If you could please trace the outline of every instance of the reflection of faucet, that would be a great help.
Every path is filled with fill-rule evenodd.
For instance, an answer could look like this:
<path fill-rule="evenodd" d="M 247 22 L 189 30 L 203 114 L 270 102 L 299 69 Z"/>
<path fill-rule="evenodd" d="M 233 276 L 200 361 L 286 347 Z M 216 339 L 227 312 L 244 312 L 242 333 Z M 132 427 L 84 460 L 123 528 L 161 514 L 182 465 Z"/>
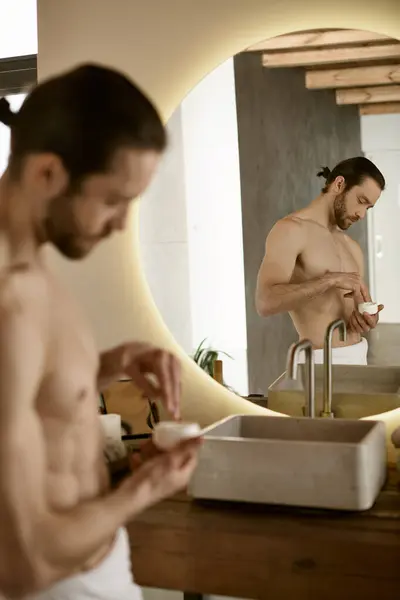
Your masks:
<path fill-rule="evenodd" d="M 314 365 L 313 349 L 311 341 L 307 339 L 305 339 L 291 345 L 287 359 L 286 377 L 291 380 L 297 380 L 298 362 L 298 358 L 301 351 L 304 351 L 306 355 L 307 373 L 308 377 L 307 400 L 307 414 L 306 416 L 314 418 L 315 416 L 315 388 Z"/>
<path fill-rule="evenodd" d="M 324 376 L 323 399 L 323 409 L 321 413 L 321 417 L 331 418 L 335 417 L 332 411 L 332 338 L 334 330 L 338 328 L 341 341 L 346 341 L 346 324 L 341 318 L 331 323 L 328 327 L 326 331 L 324 345 Z"/>

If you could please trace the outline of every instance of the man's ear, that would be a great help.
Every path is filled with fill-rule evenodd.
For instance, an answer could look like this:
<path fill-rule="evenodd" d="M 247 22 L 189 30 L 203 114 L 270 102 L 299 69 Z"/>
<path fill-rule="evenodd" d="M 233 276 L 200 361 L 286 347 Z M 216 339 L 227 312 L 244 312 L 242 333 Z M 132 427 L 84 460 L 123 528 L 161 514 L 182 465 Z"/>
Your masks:
<path fill-rule="evenodd" d="M 67 188 L 69 181 L 69 176 L 59 156 L 52 153 L 31 154 L 26 160 L 24 165 L 23 176 L 24 183 L 32 192 L 34 196 L 39 196 L 45 200 L 58 196 Z"/>
<path fill-rule="evenodd" d="M 342 176 L 337 176 L 332 185 L 332 188 L 335 193 L 340 193 L 344 191 L 346 183 L 344 177 Z"/>

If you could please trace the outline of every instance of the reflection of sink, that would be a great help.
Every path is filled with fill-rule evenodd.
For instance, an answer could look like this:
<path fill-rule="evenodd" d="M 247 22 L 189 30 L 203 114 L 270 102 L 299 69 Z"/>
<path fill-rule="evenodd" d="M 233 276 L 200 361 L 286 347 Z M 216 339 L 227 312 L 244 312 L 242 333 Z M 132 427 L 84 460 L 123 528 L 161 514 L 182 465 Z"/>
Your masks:
<path fill-rule="evenodd" d="M 335 417 L 357 419 L 393 410 L 400 407 L 400 367 L 360 366 L 333 365 L 332 370 L 333 391 L 332 402 L 332 410 Z M 304 389 L 306 385 L 305 365 L 299 365 L 299 372 L 302 389 L 295 389 L 285 390 L 285 373 L 278 378 L 270 387 L 268 393 L 268 408 L 293 416 L 303 416 L 305 405 L 305 393 Z M 316 415 L 318 416 L 322 409 L 323 365 L 315 365 Z"/>
<path fill-rule="evenodd" d="M 197 498 L 256 502 L 339 509 L 366 510 L 372 505 L 383 484 L 386 475 L 385 452 L 385 429 L 382 423 L 363 421 L 327 419 L 292 419 L 276 417 L 246 415 L 229 417 L 207 428 L 204 432 L 204 440 L 200 454 L 199 463 L 189 487 L 189 493 Z"/>
<path fill-rule="evenodd" d="M 332 398 L 332 410 L 336 418 L 359 419 L 393 411 L 400 408 L 400 367 L 381 366 L 333 365 L 332 370 L 333 391 Z M 305 365 L 299 365 L 299 377 L 300 383 L 297 387 L 285 381 L 285 372 L 269 387 L 268 396 L 268 408 L 294 417 L 305 416 L 305 403 L 306 369 Z M 316 414 L 318 417 L 322 409 L 323 371 L 323 365 L 315 365 L 315 396 Z M 388 458 L 389 462 L 395 462 L 394 449 L 390 441 L 390 436 L 394 428 L 399 425 L 399 417 L 392 414 L 385 424 L 387 435 Z M 382 419 L 386 421 L 383 414 Z"/>

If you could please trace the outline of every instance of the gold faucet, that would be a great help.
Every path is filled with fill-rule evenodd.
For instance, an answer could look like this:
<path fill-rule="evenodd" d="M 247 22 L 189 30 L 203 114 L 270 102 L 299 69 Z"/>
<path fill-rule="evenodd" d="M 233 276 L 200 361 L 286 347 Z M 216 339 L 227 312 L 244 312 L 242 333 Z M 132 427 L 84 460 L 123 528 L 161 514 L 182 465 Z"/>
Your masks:
<path fill-rule="evenodd" d="M 332 411 L 332 337 L 335 329 L 339 329 L 340 340 L 344 342 L 346 339 L 346 325 L 343 319 L 338 319 L 331 323 L 328 327 L 326 331 L 324 343 L 324 374 L 323 397 L 323 409 L 321 413 L 321 417 L 328 418 L 333 418 L 334 414 Z"/>
<path fill-rule="evenodd" d="M 301 351 L 304 351 L 306 355 L 307 373 L 308 378 L 307 399 L 307 416 L 313 418 L 315 417 L 315 383 L 314 366 L 313 347 L 311 341 L 307 339 L 305 339 L 293 344 L 290 348 L 287 359 L 286 378 L 293 381 L 297 379 L 298 363 L 298 356 Z"/>

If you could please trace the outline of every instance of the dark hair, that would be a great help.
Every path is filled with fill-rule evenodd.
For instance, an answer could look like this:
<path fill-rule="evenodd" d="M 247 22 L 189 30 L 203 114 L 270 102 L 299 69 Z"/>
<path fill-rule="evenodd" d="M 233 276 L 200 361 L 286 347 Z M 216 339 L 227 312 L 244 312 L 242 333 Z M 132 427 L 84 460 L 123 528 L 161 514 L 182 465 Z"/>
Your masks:
<path fill-rule="evenodd" d="M 11 125 L 15 116 L 15 114 L 11 111 L 10 106 L 6 98 L 1 98 L 0 101 L 0 121 L 9 127 L 11 127 Z"/>
<path fill-rule="evenodd" d="M 357 185 L 359 185 L 368 177 L 374 180 L 378 185 L 382 191 L 385 189 L 385 178 L 378 168 L 368 159 L 362 156 L 348 159 L 345 160 L 336 165 L 332 171 L 327 167 L 322 168 L 317 174 L 318 177 L 322 177 L 326 180 L 326 184 L 322 190 L 323 193 L 328 192 L 330 184 L 339 176 L 341 176 L 345 179 L 346 191 Z"/>
<path fill-rule="evenodd" d="M 10 171 L 17 169 L 25 157 L 32 153 L 50 152 L 59 155 L 73 182 L 79 180 L 88 174 L 102 172 L 106 170 L 115 151 L 124 146 L 144 150 L 164 151 L 166 144 L 166 133 L 158 112 L 150 101 L 138 87 L 119 72 L 102 66 L 87 64 L 40 83 L 27 97 L 18 113 L 13 113 L 4 97 L 0 101 L 0 121 L 11 127 L 11 146 Z"/>

